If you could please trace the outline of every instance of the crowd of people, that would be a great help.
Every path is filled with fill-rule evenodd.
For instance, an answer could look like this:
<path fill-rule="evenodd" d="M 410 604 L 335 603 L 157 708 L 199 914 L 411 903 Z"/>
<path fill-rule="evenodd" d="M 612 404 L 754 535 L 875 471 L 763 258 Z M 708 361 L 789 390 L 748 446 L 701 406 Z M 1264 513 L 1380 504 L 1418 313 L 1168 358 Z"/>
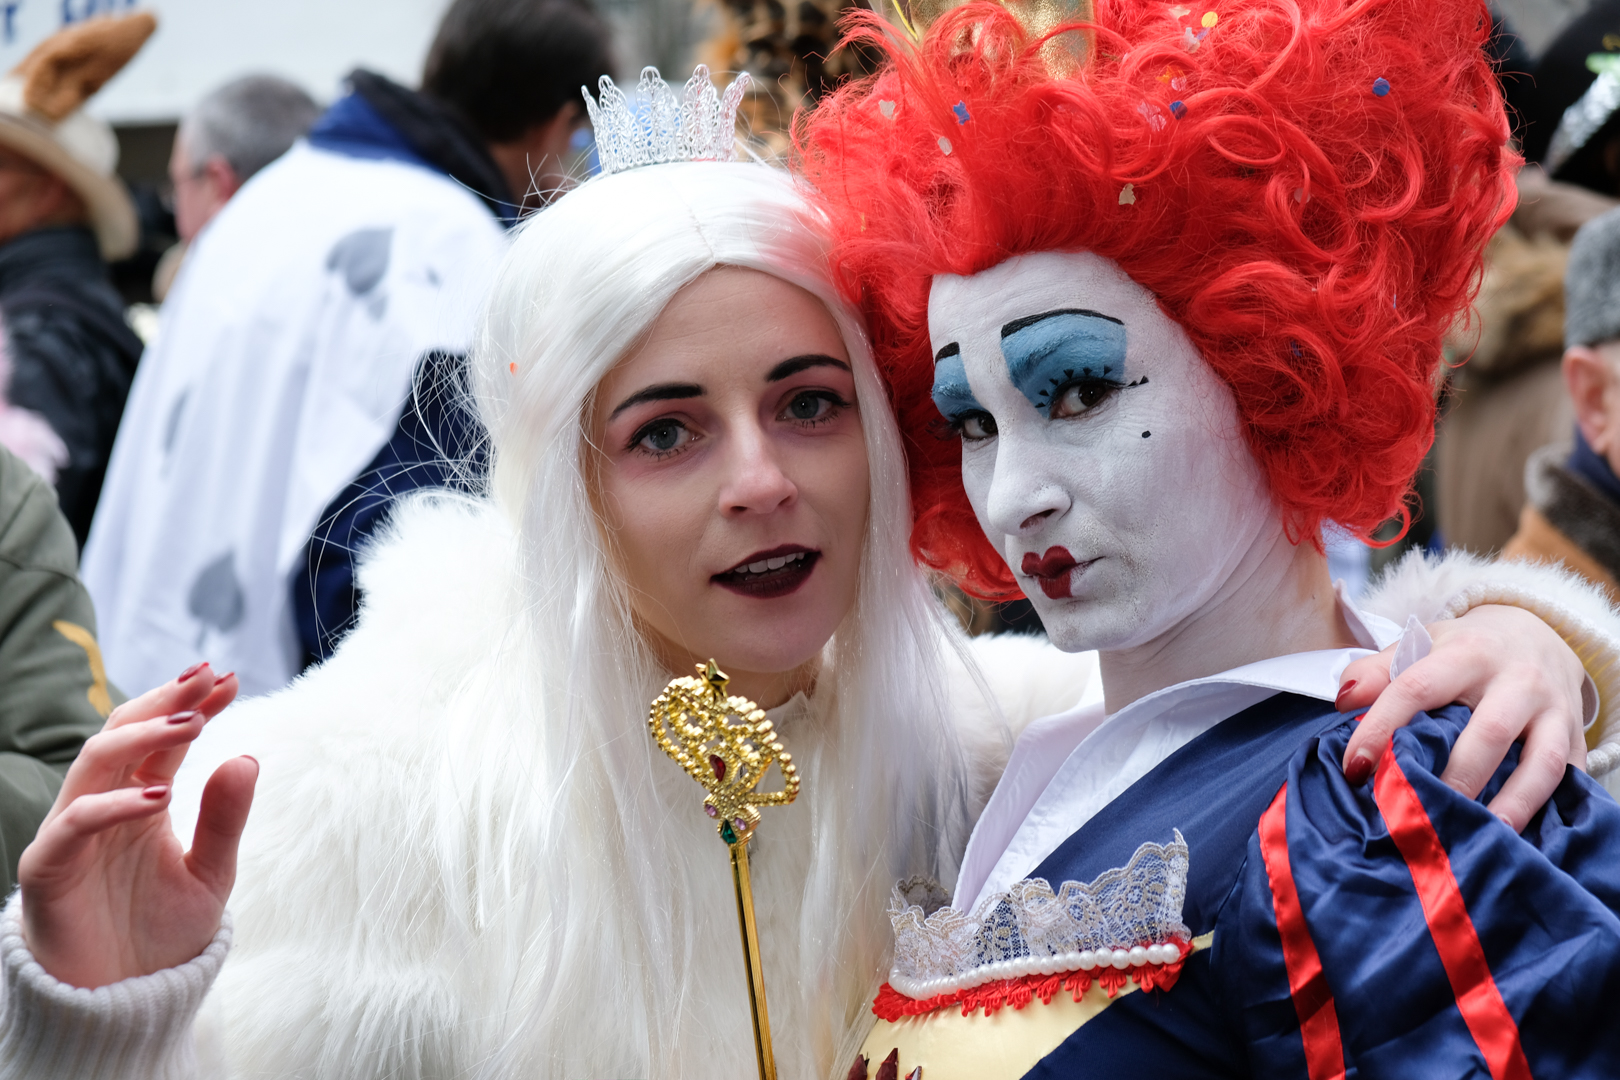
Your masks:
<path fill-rule="evenodd" d="M 805 789 L 751 840 L 763 959 L 781 1076 L 891 1080 L 1100 1075 L 1130 1065 L 1156 1076 L 1584 1076 L 1620 1073 L 1607 1000 L 1620 966 L 1620 540 L 1620 0 L 1599 0 L 1536 59 L 1476 0 L 1229 0 L 1203 7 L 1095 0 L 1056 16 L 985 2 L 876 15 L 864 4 L 726 4 L 705 55 L 732 70 L 616 87 L 611 24 L 589 0 L 450 0 L 414 88 L 360 68 L 329 105 L 273 74 L 242 76 L 200 99 L 178 126 L 168 170 L 178 242 L 158 265 L 156 331 L 136 336 L 107 269 L 139 239 L 111 130 L 85 107 L 157 29 L 146 11 L 75 22 L 0 80 L 0 859 L 0 1077 L 732 1077 L 753 1071 L 745 982 L 716 826 L 645 733 L 646 706 L 669 679 L 715 659 L 790 745 Z M 1327 544 L 1415 546 L 1371 582 L 1334 582 Z"/>

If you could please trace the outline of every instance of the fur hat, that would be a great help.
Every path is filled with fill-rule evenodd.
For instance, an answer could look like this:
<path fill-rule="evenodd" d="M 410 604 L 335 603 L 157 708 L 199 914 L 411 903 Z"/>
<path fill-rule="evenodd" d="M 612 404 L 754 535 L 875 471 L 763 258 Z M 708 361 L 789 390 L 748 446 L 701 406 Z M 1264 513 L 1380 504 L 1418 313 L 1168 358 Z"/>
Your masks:
<path fill-rule="evenodd" d="M 0 83 L 0 146 L 24 155 L 63 179 L 84 202 L 104 258 L 118 259 L 134 251 L 138 238 L 138 226 L 133 205 L 115 171 L 119 147 L 109 125 L 84 113 L 83 103 L 124 67 L 157 28 L 152 13 L 140 11 L 124 16 L 97 17 L 73 25 L 40 42 Z"/>

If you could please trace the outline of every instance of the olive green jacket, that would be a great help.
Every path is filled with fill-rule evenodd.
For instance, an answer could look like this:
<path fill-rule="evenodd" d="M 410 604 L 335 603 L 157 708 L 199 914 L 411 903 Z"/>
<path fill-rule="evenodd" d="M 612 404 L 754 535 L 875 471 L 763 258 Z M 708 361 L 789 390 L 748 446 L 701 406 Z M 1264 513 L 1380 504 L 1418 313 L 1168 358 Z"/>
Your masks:
<path fill-rule="evenodd" d="M 18 860 L 54 801 L 65 774 L 86 738 L 99 731 L 107 714 L 125 698 L 108 683 L 95 636 L 95 617 L 90 597 L 77 576 L 77 545 L 52 488 L 11 452 L 0 447 L 0 857 L 6 893 L 15 885 Z"/>

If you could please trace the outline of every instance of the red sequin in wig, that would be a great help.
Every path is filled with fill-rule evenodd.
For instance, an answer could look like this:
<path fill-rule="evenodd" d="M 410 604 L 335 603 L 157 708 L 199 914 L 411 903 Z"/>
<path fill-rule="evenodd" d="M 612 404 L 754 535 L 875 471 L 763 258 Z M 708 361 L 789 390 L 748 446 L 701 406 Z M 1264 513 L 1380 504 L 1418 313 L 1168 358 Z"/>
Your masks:
<path fill-rule="evenodd" d="M 1498 87 L 1483 47 L 1491 26 L 1485 4 L 1474 0 L 1097 0 L 1084 64 L 1054 75 L 1046 63 L 1058 42 L 1032 38 L 1005 8 L 977 1 L 946 13 L 914 48 L 869 13 L 851 23 L 851 40 L 883 50 L 889 59 L 875 77 L 839 90 L 802 121 L 797 136 L 804 174 L 825 198 L 837 239 L 835 271 L 865 311 L 908 443 L 918 557 L 981 597 L 1014 594 L 1015 581 L 976 523 L 961 484 L 959 446 L 939 435 L 926 316 L 931 277 L 977 273 L 1019 253 L 1085 249 L 1114 260 L 1174 318 L 1232 391 L 1251 446 L 1293 537 L 1318 542 L 1321 524 L 1332 520 L 1362 536 L 1398 512 L 1432 436 L 1442 333 L 1466 309 L 1477 283 L 1483 245 L 1512 210 L 1514 156 Z"/>

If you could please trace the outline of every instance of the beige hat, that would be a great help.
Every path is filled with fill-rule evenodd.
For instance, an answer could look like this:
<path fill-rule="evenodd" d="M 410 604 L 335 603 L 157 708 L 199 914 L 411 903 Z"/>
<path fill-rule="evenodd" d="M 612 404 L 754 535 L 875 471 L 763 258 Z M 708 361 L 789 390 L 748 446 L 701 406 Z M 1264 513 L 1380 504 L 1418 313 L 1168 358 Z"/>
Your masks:
<path fill-rule="evenodd" d="M 116 174 L 118 143 L 109 125 L 84 113 L 83 103 L 126 65 L 157 27 L 155 17 L 147 11 L 127 15 L 98 17 L 73 25 L 42 41 L 18 66 L 0 80 L 0 145 L 26 156 L 61 178 L 85 201 L 103 256 L 111 261 L 132 254 L 138 242 L 138 224 L 131 199 Z"/>

